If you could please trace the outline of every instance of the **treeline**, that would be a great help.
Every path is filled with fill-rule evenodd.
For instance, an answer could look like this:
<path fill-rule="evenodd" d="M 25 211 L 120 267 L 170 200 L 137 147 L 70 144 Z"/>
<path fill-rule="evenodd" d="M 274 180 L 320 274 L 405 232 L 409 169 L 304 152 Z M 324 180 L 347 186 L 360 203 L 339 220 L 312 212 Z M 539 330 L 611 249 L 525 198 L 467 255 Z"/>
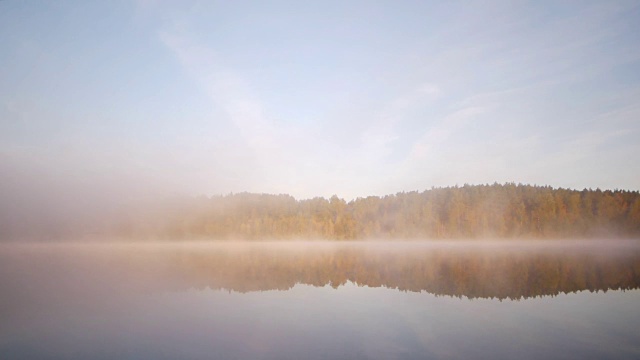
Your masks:
<path fill-rule="evenodd" d="M 509 183 L 496 185 L 467 185 L 460 187 L 433 188 L 422 192 L 404 192 L 381 197 L 372 196 L 347 202 L 337 197 L 296 200 L 292 196 L 242 193 L 220 196 L 179 199 L 154 207 L 153 211 L 130 211 L 125 218 L 102 227 L 100 233 L 126 238 L 147 239 L 310 239 L 444 239 L 467 238 L 553 238 L 640 237 L 640 195 L 638 191 L 586 189 L 581 191 L 543 186 L 534 186 Z"/>

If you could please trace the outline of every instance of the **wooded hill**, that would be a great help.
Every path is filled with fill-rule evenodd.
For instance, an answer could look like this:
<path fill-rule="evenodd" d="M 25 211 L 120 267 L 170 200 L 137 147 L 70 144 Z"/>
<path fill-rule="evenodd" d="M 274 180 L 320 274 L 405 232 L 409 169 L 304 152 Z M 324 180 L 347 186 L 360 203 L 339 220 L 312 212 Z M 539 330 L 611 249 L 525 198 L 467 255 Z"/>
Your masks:
<path fill-rule="evenodd" d="M 358 198 L 349 202 L 337 197 L 296 200 L 292 196 L 242 193 L 220 196 L 180 199 L 156 208 L 152 211 L 130 212 L 126 218 L 101 229 L 103 233 L 126 238 L 175 240 L 180 239 L 328 239 L 444 239 L 467 238 L 549 238 L 640 237 L 640 193 L 636 191 L 584 190 L 580 191 L 544 186 L 534 186 L 509 183 L 496 185 L 467 185 L 460 187 L 434 188 L 421 192 L 404 192 L 381 197 Z"/>

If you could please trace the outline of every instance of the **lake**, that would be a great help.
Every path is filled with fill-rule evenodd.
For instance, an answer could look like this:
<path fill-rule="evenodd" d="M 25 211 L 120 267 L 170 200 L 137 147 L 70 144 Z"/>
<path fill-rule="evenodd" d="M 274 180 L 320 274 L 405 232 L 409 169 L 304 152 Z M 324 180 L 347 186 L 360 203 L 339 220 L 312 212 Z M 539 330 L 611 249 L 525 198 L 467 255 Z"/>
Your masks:
<path fill-rule="evenodd" d="M 640 359 L 640 244 L 630 241 L 584 241 L 494 242 L 462 241 L 454 242 L 296 242 L 214 243 L 0 244 L 0 359 L 325 359 L 422 359 L 437 358 L 526 359 L 554 358 L 563 359 Z"/>

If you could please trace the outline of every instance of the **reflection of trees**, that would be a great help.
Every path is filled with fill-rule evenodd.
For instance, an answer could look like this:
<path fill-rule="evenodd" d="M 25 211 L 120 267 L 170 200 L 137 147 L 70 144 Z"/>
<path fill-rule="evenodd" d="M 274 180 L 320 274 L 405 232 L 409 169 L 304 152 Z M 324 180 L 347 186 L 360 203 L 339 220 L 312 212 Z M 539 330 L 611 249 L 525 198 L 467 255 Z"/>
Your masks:
<path fill-rule="evenodd" d="M 601 248 L 556 250 L 476 248 L 472 250 L 423 248 L 399 249 L 380 247 L 347 246 L 336 248 L 314 248 L 298 251 L 279 249 L 232 249 L 221 247 L 214 251 L 196 251 L 178 250 L 170 253 L 164 252 L 151 257 L 153 263 L 142 263 L 137 255 L 132 255 L 124 266 L 143 266 L 148 269 L 163 267 L 165 279 L 178 288 L 222 288 L 242 292 L 266 290 L 286 290 L 298 283 L 320 286 L 330 285 L 336 287 L 351 281 L 360 286 L 384 287 L 413 292 L 425 291 L 433 294 L 475 298 L 516 299 L 586 290 L 635 289 L 640 282 L 640 252 L 634 248 L 623 251 L 603 252 Z"/>

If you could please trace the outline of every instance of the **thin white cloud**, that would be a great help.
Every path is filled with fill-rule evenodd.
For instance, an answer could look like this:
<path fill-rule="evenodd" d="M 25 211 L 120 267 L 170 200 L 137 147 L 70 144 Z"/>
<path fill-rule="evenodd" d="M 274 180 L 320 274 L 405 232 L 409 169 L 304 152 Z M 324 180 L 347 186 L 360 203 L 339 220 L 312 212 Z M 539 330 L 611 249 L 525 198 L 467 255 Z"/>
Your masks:
<path fill-rule="evenodd" d="M 166 32 L 161 32 L 160 36 L 164 44 L 175 54 L 186 71 L 204 90 L 215 105 L 221 107 L 226 112 L 228 119 L 234 123 L 241 132 L 248 145 L 259 150 L 271 147 L 275 145 L 274 134 L 275 130 L 273 125 L 265 116 L 261 105 L 248 91 L 247 86 L 241 78 L 231 70 L 227 69 L 220 65 L 213 50 L 198 44 L 186 35 Z"/>
<path fill-rule="evenodd" d="M 316 8 L 297 7 L 283 18 L 266 7 L 256 6 L 251 13 L 233 3 L 176 5 L 141 1 L 133 10 L 134 35 L 124 43 L 105 36 L 105 47 L 110 42 L 148 50 L 159 58 L 139 80 L 140 85 L 155 77 L 175 82 L 186 94 L 165 92 L 176 104 L 128 103 L 116 112 L 93 105 L 100 94 L 87 94 L 84 106 L 75 104 L 78 86 L 66 78 L 84 79 L 86 75 L 72 65 L 64 69 L 70 76 L 54 76 L 26 84 L 23 91 L 14 91 L 28 76 L 0 85 L 6 96 L 1 104 L 4 153 L 31 152 L 53 168 L 94 172 L 96 178 L 112 172 L 167 183 L 188 193 L 223 193 L 231 191 L 285 192 L 300 197 L 337 194 L 347 198 L 468 182 L 518 181 L 560 185 L 594 182 L 637 188 L 638 165 L 619 162 L 620 153 L 636 151 L 640 111 L 636 103 L 640 97 L 635 63 L 640 57 L 640 47 L 635 46 L 637 24 L 625 15 L 635 2 L 602 2 L 559 5 L 565 11 L 556 13 L 544 3 L 451 3 L 434 9 L 433 18 L 428 21 L 392 11 L 380 12 L 381 27 L 351 21 L 339 32 L 323 32 L 309 25 L 335 30 L 342 21 Z M 57 67 L 24 44 L 7 52 L 14 58 L 3 74 L 51 75 Z M 68 49 L 41 43 L 54 59 L 66 59 L 69 49 L 91 68 L 96 60 L 70 43 Z M 41 100 L 40 85 L 60 82 L 61 93 L 54 105 Z M 105 74 L 129 75 L 124 69 L 136 69 L 123 58 L 122 62 L 94 64 L 107 67 Z M 158 93 L 141 85 L 132 90 L 132 98 L 149 98 Z M 164 115 L 160 126 L 151 119 L 150 113 Z M 160 43 L 138 41 L 159 35 Z M 178 111 L 193 105 L 191 113 Z M 143 106 L 158 106 L 150 112 Z"/>
<path fill-rule="evenodd" d="M 484 107 L 475 106 L 477 107 L 469 107 L 458 110 L 448 115 L 434 125 L 430 127 L 428 131 L 413 145 L 409 158 L 409 162 L 417 161 L 431 156 L 438 155 L 433 153 L 437 147 L 449 141 L 452 136 L 480 114 L 485 113 L 488 109 Z"/>
<path fill-rule="evenodd" d="M 435 83 L 421 83 L 413 89 L 404 94 L 393 99 L 385 106 L 381 110 L 379 115 L 365 131 L 360 135 L 360 147 L 358 152 L 361 159 L 354 159 L 354 162 L 365 160 L 361 158 L 367 157 L 369 161 L 365 161 L 366 163 L 377 164 L 390 154 L 394 142 L 400 139 L 398 132 L 399 128 L 403 126 L 403 121 L 407 121 L 408 113 L 417 108 L 428 106 L 432 104 L 436 99 L 442 95 L 441 89 Z"/>

